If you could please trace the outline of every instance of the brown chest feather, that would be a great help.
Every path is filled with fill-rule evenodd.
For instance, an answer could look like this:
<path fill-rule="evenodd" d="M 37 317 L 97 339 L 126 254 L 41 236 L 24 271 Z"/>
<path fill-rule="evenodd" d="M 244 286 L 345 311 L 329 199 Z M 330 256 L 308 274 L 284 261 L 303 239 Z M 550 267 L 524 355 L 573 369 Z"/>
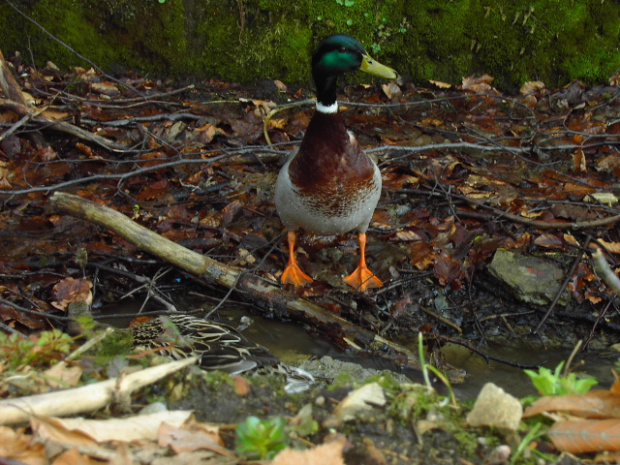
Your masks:
<path fill-rule="evenodd" d="M 373 185 L 374 167 L 372 162 L 362 150 L 357 142 L 350 137 L 339 114 L 325 114 L 317 112 L 312 118 L 297 154 L 290 164 L 289 173 L 292 183 L 296 186 L 306 195 L 352 195 L 353 192 L 369 188 Z"/>

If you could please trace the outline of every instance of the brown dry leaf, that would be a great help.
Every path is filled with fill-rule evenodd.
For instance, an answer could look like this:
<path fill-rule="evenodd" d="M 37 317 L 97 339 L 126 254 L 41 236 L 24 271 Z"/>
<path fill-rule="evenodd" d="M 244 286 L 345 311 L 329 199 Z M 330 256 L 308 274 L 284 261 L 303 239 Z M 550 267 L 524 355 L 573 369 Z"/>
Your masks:
<path fill-rule="evenodd" d="M 430 127 L 439 127 L 443 125 L 445 121 L 436 118 L 428 117 L 429 118 L 425 118 L 417 123 L 419 126 Z"/>
<path fill-rule="evenodd" d="M 542 90 L 545 89 L 545 84 L 541 81 L 529 81 L 524 83 L 520 89 L 520 93 L 523 95 L 533 94 L 537 93 Z"/>
<path fill-rule="evenodd" d="M 252 99 L 251 102 L 257 107 L 255 112 L 258 116 L 262 117 L 269 113 L 275 106 L 276 108 L 276 103 L 272 101 L 268 101 L 256 99 Z M 244 98 L 239 100 L 244 101 Z"/>
<path fill-rule="evenodd" d="M 620 419 L 607 419 L 605 420 L 588 420 L 566 421 L 557 422 L 549 431 L 548 434 L 556 448 L 562 451 L 577 454 L 577 453 L 607 451 L 612 451 L 620 449 Z"/>
<path fill-rule="evenodd" d="M 120 92 L 115 84 L 107 82 L 91 83 L 91 89 L 95 92 L 108 96 L 115 96 L 120 95 Z"/>
<path fill-rule="evenodd" d="M 84 432 L 67 428 L 61 420 L 56 418 L 40 416 L 32 416 L 30 419 L 31 428 L 33 432 L 38 438 L 75 446 L 93 447 L 97 447 L 97 442 L 90 437 Z"/>
<path fill-rule="evenodd" d="M 395 240 L 403 242 L 422 241 L 423 239 L 417 232 L 409 230 L 399 230 L 401 231 L 397 231 L 394 235 Z"/>
<path fill-rule="evenodd" d="M 524 205 L 521 209 L 520 214 L 522 217 L 531 219 L 535 218 L 539 218 L 547 212 L 543 211 L 531 210 L 529 206 L 528 205 Z"/>
<path fill-rule="evenodd" d="M 583 418 L 620 418 L 620 396 L 604 390 L 592 390 L 584 394 L 578 395 L 546 396 L 539 399 L 526 409 L 523 416 L 527 417 L 546 412 L 565 412 L 571 415 Z"/>
<path fill-rule="evenodd" d="M 44 445 L 37 441 L 31 436 L 23 434 L 20 430 L 14 430 L 8 427 L 0 426 L 0 457 L 29 465 L 46 465 L 49 463 L 47 459 Z"/>
<path fill-rule="evenodd" d="M 596 165 L 597 170 L 606 171 L 612 171 L 620 168 L 620 157 L 616 153 L 603 157 L 597 160 Z"/>
<path fill-rule="evenodd" d="M 332 442 L 315 447 L 311 449 L 301 451 L 290 449 L 286 449 L 280 452 L 272 461 L 272 465 L 346 465 L 342 455 L 344 447 L 348 441 L 344 438 L 340 438 Z"/>
<path fill-rule="evenodd" d="M 557 249 L 564 249 L 565 246 L 561 238 L 553 234 L 548 233 L 544 233 L 535 238 L 534 243 L 535 245 L 548 248 Z"/>
<path fill-rule="evenodd" d="M 211 142 L 216 135 L 226 135 L 224 130 L 212 124 L 206 124 L 193 130 L 193 131 L 198 134 L 197 140 L 203 144 L 207 144 Z"/>
<path fill-rule="evenodd" d="M 286 126 L 288 121 L 286 118 L 277 118 L 279 119 L 274 118 L 269 121 L 269 127 L 271 128 L 280 129 L 284 130 Z"/>
<path fill-rule="evenodd" d="M 422 271 L 428 268 L 432 264 L 434 263 L 437 253 L 433 248 L 431 244 L 425 241 L 412 244 L 411 246 L 409 255 L 411 264 L 415 266 L 418 270 Z"/>
<path fill-rule="evenodd" d="M 88 158 L 92 159 L 96 159 L 100 158 L 94 151 L 91 147 L 83 143 L 79 142 L 75 144 L 75 147 L 85 154 Z"/>
<path fill-rule="evenodd" d="M 523 97 L 523 102 L 527 107 L 532 108 L 536 107 L 536 106 L 538 102 L 537 98 L 533 95 L 529 94 Z"/>
<path fill-rule="evenodd" d="M 397 86 L 396 82 L 393 81 L 386 84 L 382 84 L 381 87 L 384 93 L 388 99 L 393 100 L 397 99 L 402 95 L 402 91 L 398 85 Z"/>
<path fill-rule="evenodd" d="M 212 213 L 206 216 L 199 221 L 200 226 L 204 227 L 217 228 L 221 226 L 223 218 L 221 213 L 217 212 L 218 213 Z"/>
<path fill-rule="evenodd" d="M 237 215 L 242 209 L 242 204 L 238 200 L 234 200 L 225 206 L 222 211 L 222 218 L 225 225 L 229 225 L 233 222 Z"/>
<path fill-rule="evenodd" d="M 486 73 L 479 77 L 475 77 L 474 75 L 462 79 L 462 89 L 472 91 L 476 93 L 487 93 L 494 92 L 494 89 L 490 86 L 494 79 L 494 78 Z"/>
<path fill-rule="evenodd" d="M 600 293 L 598 292 L 592 292 L 591 290 L 587 289 L 584 294 L 585 298 L 590 302 L 593 304 L 599 304 L 603 299 Z"/>
<path fill-rule="evenodd" d="M 102 463 L 86 455 L 81 454 L 76 448 L 72 448 L 63 452 L 54 459 L 52 465 L 97 465 Z"/>
<path fill-rule="evenodd" d="M 284 92 L 288 91 L 287 86 L 281 81 L 276 79 L 273 81 L 277 89 Z"/>
<path fill-rule="evenodd" d="M 616 242 L 608 242 L 602 239 L 598 239 L 598 243 L 604 247 L 607 252 L 616 254 L 620 254 L 620 243 Z"/>
<path fill-rule="evenodd" d="M 186 424 L 178 426 L 171 425 L 165 422 L 160 425 L 158 436 L 158 444 L 162 447 L 171 447 L 176 453 L 189 452 L 193 452 L 199 450 L 208 450 L 227 457 L 232 457 L 235 455 L 223 446 L 223 442 L 220 435 L 218 426 L 191 421 Z"/>
<path fill-rule="evenodd" d="M 579 246 L 579 242 L 577 240 L 572 234 L 566 234 L 566 233 L 563 235 L 563 239 L 567 244 L 575 246 Z"/>
<path fill-rule="evenodd" d="M 83 369 L 79 366 L 68 366 L 66 362 L 62 361 L 57 363 L 52 367 L 44 372 L 48 385 L 52 388 L 56 389 L 60 388 L 75 387 L 79 383 Z"/>
<path fill-rule="evenodd" d="M 117 441 L 128 442 L 138 440 L 157 440 L 159 428 L 165 423 L 178 428 L 191 418 L 191 411 L 172 410 L 145 415 L 138 415 L 131 417 L 120 419 L 111 418 L 106 420 L 70 419 L 56 419 L 57 424 L 63 427 L 67 432 L 82 434 L 98 442 Z"/>
<path fill-rule="evenodd" d="M 608 451 L 602 452 L 598 454 L 593 458 L 591 462 L 597 464 L 616 464 L 620 463 L 620 449 L 615 451 Z"/>
<path fill-rule="evenodd" d="M 9 181 L 8 180 L 9 175 L 10 177 L 10 172 L 7 168 L 7 163 L 1 160 L 0 161 L 0 189 L 9 189 L 12 187 Z"/>
<path fill-rule="evenodd" d="M 441 81 L 433 80 L 429 80 L 430 83 L 437 87 L 441 89 L 448 89 L 452 87 L 452 84 L 443 82 Z"/>
<path fill-rule="evenodd" d="M 137 195 L 137 199 L 143 201 L 151 200 L 156 199 L 161 199 L 165 197 L 169 192 L 169 188 L 170 186 L 168 180 L 164 179 L 159 180 L 155 181 L 145 184 Z"/>
<path fill-rule="evenodd" d="M 585 155 L 582 149 L 578 149 L 572 156 L 573 160 L 573 172 L 581 172 L 585 173 L 587 170 L 586 160 Z"/>
<path fill-rule="evenodd" d="M 56 151 L 50 146 L 47 146 L 37 151 L 37 155 L 41 161 L 52 161 L 56 159 L 58 155 Z"/>
<path fill-rule="evenodd" d="M 445 253 L 441 253 L 435 260 L 434 269 L 435 276 L 443 286 L 448 285 L 450 286 L 451 290 L 457 290 L 461 288 L 465 278 L 465 274 L 461 268 L 461 264 L 453 259 Z"/>
<path fill-rule="evenodd" d="M 53 287 L 53 296 L 55 300 L 50 303 L 57 308 L 64 311 L 67 307 L 69 303 L 74 302 L 85 301 L 90 305 L 92 302 L 92 283 L 86 279 L 75 279 L 70 277 L 62 280 Z"/>
<path fill-rule="evenodd" d="M 72 115 L 69 113 L 65 112 L 61 112 L 53 110 L 47 110 L 42 113 L 42 116 L 50 120 L 55 121 L 61 121 L 70 117 Z"/>

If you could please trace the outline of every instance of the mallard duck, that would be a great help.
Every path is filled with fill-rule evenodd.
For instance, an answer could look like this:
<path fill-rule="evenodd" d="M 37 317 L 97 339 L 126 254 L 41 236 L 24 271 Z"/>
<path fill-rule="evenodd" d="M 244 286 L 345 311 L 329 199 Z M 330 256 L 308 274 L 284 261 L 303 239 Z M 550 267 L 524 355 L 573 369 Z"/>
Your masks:
<path fill-rule="evenodd" d="M 234 374 L 238 374 L 251 371 L 267 374 L 280 374 L 286 376 L 287 382 L 285 389 L 288 393 L 302 392 L 315 382 L 313 376 L 304 370 L 284 364 L 264 347 L 250 341 L 235 329 L 227 325 L 185 314 L 179 314 L 156 318 L 131 326 L 130 330 L 135 347 L 160 348 L 162 353 L 176 359 L 199 356 L 201 368 L 210 371 L 219 370 Z"/>
<path fill-rule="evenodd" d="M 381 193 L 381 175 L 377 166 L 361 149 L 353 134 L 347 130 L 339 113 L 336 93 L 338 76 L 348 71 L 359 70 L 378 76 L 390 79 L 396 78 L 398 73 L 372 59 L 357 40 L 347 34 L 334 34 L 321 41 L 312 57 L 312 73 L 317 91 L 317 101 L 315 110 L 297 153 L 285 163 L 278 176 L 275 188 L 275 204 L 281 219 L 287 230 L 289 257 L 288 263 L 281 277 L 281 282 L 302 286 L 312 282 L 312 278 L 300 269 L 295 256 L 295 250 L 298 228 L 315 235 L 330 236 L 357 230 L 360 253 L 359 264 L 355 271 L 344 279 L 346 283 L 361 291 L 382 286 L 381 280 L 368 269 L 365 257 L 366 232 Z"/>

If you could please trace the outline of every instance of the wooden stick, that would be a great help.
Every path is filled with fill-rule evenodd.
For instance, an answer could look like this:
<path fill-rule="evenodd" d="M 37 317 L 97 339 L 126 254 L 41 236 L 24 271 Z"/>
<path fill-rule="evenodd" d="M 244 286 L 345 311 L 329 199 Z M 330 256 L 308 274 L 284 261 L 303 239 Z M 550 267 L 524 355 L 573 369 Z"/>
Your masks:
<path fill-rule="evenodd" d="M 0 425 L 6 425 L 27 422 L 31 415 L 44 416 L 65 416 L 92 411 L 102 408 L 120 398 L 126 397 L 132 392 L 157 381 L 162 378 L 196 362 L 196 357 L 189 358 L 147 368 L 120 378 L 114 378 L 101 382 L 76 388 L 0 401 Z"/>

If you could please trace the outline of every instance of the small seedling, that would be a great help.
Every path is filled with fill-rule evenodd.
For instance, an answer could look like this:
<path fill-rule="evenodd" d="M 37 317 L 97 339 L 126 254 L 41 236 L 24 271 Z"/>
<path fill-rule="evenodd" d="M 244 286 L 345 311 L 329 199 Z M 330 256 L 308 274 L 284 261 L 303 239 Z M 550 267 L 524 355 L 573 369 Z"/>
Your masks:
<path fill-rule="evenodd" d="M 238 424 L 236 429 L 237 437 L 235 449 L 237 453 L 243 455 L 252 460 L 259 459 L 271 459 L 280 451 L 286 447 L 285 419 L 281 417 L 276 417 L 266 420 L 262 420 L 254 416 L 250 416 L 243 422 Z"/>
<path fill-rule="evenodd" d="M 593 377 L 578 379 L 574 372 L 566 375 L 562 375 L 562 369 L 565 362 L 561 362 L 553 372 L 549 369 L 544 367 L 540 367 L 538 372 L 530 370 L 523 370 L 532 379 L 532 383 L 541 394 L 549 396 L 554 395 L 579 394 L 583 394 L 589 391 L 595 385 L 599 382 Z"/>

